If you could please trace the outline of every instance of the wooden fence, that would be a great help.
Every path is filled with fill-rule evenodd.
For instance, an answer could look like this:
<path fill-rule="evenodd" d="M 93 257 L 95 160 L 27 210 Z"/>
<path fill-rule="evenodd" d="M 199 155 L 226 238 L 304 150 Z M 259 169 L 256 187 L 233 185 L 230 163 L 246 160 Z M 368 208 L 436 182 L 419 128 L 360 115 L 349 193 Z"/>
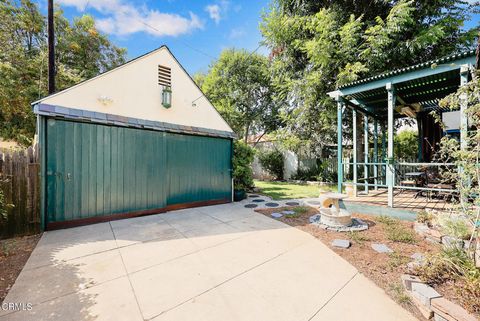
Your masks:
<path fill-rule="evenodd" d="M 25 150 L 9 151 L 0 151 L 0 189 L 3 193 L 4 203 L 7 207 L 7 211 L 6 215 L 0 215 L 0 239 L 16 236 L 38 233 L 40 230 L 40 208 L 39 204 L 40 196 L 40 181 L 39 172 L 40 166 L 37 157 L 38 153 L 36 153 L 34 148 L 31 147 Z"/>

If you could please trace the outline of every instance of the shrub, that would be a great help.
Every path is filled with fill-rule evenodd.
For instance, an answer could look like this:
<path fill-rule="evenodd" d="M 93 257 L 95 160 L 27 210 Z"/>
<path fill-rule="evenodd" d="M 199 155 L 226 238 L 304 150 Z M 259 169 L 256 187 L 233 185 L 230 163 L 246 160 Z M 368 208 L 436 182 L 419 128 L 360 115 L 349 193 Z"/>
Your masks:
<path fill-rule="evenodd" d="M 417 240 L 414 231 L 404 227 L 398 220 L 387 216 L 381 216 L 378 218 L 378 222 L 384 225 L 385 232 L 386 234 L 386 238 L 391 241 L 411 244 L 416 243 Z"/>
<path fill-rule="evenodd" d="M 276 150 L 261 152 L 259 155 L 259 160 L 262 167 L 271 175 L 278 180 L 283 179 L 284 169 L 284 163 L 283 154 L 279 150 L 275 149 Z"/>
<path fill-rule="evenodd" d="M 450 281 L 455 282 L 455 287 L 459 299 L 464 307 L 471 312 L 480 312 L 480 269 L 475 267 L 475 262 L 470 258 L 466 252 L 459 249 L 451 248 L 453 249 L 444 249 L 437 254 L 426 257 L 424 264 L 423 264 L 414 271 L 424 282 L 431 284 L 441 284 Z"/>
<path fill-rule="evenodd" d="M 245 190 L 250 189 L 253 185 L 253 174 L 251 165 L 253 161 L 255 150 L 242 141 L 235 141 L 233 147 L 233 172 L 234 188 L 238 190 Z"/>
<path fill-rule="evenodd" d="M 471 235 L 472 229 L 466 220 L 460 217 L 441 217 L 438 222 L 443 232 L 448 235 L 460 239 L 469 239 Z"/>

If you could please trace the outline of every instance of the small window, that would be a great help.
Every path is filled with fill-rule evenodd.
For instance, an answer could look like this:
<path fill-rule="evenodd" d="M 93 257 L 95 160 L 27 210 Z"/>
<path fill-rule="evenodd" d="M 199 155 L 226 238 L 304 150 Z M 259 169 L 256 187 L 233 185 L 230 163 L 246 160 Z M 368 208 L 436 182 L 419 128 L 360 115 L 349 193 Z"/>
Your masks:
<path fill-rule="evenodd" d="M 171 87 L 171 68 L 165 66 L 159 65 L 158 66 L 158 84 L 162 86 L 169 87 Z"/>

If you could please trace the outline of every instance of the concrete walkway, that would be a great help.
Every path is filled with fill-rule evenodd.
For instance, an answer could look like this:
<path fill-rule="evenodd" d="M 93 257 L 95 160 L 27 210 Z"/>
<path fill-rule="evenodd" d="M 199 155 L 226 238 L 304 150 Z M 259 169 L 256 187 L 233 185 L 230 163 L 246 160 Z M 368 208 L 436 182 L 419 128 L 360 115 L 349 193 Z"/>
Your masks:
<path fill-rule="evenodd" d="M 30 311 L 0 311 L 0 321 L 51 320 L 108 320 L 117 321 L 154 320 L 158 321 L 167 320 L 223 321 L 230 320 L 294 321 L 305 320 L 370 320 L 393 321 L 416 319 L 395 303 L 379 288 L 363 276 L 351 265 L 309 234 L 244 208 L 242 203 L 237 203 L 177 211 L 169 213 L 49 232 L 44 234 L 4 303 L 30 303 L 34 305 Z"/>

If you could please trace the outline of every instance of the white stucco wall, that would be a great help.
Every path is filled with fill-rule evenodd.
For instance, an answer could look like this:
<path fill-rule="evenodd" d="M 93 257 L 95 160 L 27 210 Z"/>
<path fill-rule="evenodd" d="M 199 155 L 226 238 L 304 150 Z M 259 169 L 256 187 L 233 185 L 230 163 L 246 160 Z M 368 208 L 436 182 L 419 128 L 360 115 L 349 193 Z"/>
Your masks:
<path fill-rule="evenodd" d="M 115 69 L 39 101 L 37 102 L 77 109 L 99 112 L 155 121 L 159 121 L 182 125 L 208 128 L 225 131 L 233 131 L 204 96 L 194 102 L 196 106 L 192 106 L 193 101 L 202 96 L 202 93 L 172 55 L 167 47 L 162 47 L 150 53 Z M 162 86 L 158 85 L 158 65 L 166 66 L 171 68 L 172 90 L 172 106 L 168 109 L 163 107 L 161 103 Z M 112 102 L 105 106 L 98 100 L 101 96 L 110 98 Z"/>

